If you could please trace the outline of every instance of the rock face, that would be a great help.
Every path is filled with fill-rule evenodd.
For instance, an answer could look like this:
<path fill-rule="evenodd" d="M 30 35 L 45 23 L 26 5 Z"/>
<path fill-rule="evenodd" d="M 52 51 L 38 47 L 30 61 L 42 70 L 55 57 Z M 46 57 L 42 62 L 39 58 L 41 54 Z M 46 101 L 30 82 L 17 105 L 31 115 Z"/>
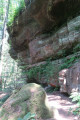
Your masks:
<path fill-rule="evenodd" d="M 15 59 L 17 58 L 21 60 L 26 64 L 31 64 L 45 60 L 49 57 L 53 57 L 55 59 L 57 57 L 62 57 L 64 53 L 64 52 L 68 54 L 69 54 L 68 52 L 72 50 L 74 46 L 75 46 L 80 43 L 80 39 L 79 38 L 80 34 L 79 30 L 80 22 L 80 16 L 77 17 L 71 21 L 67 23 L 67 25 L 59 30 L 54 34 L 53 32 L 52 36 L 50 33 L 47 33 L 41 34 L 39 36 L 39 32 L 38 34 L 35 38 L 31 37 L 34 36 L 36 34 L 35 31 L 36 27 L 31 25 L 31 24 L 27 26 L 23 27 L 24 28 L 20 31 L 18 28 L 18 33 L 19 31 L 18 35 L 17 36 L 17 32 L 13 30 L 12 34 L 9 39 L 13 42 L 11 42 L 12 46 L 10 52 L 11 56 Z M 35 25 L 35 23 L 31 23 L 34 25 Z M 37 32 L 39 28 L 38 28 L 36 32 Z M 14 33 L 16 34 L 14 37 Z M 19 27 L 21 26 L 20 24 Z M 15 28 L 16 30 L 16 25 Z"/>
<path fill-rule="evenodd" d="M 80 60 L 79 62 L 74 64 L 73 66 L 68 69 L 65 69 L 59 72 L 59 78 L 60 88 L 61 86 L 60 91 L 62 92 L 70 94 L 73 92 L 80 92 Z"/>
<path fill-rule="evenodd" d="M 60 68 L 59 70 L 59 68 L 64 62 L 63 57 L 66 57 L 65 60 L 67 57 L 67 56 L 75 53 L 80 51 L 80 17 L 79 13 L 80 9 L 80 0 L 25 0 L 26 8 L 26 10 L 16 18 L 12 26 L 7 28 L 10 36 L 8 42 L 10 43 L 11 47 L 9 52 L 12 58 L 14 59 L 18 59 L 19 61 L 19 65 L 26 66 L 24 65 L 34 66 L 42 62 L 44 62 L 49 58 L 50 58 L 54 61 L 51 68 L 52 70 L 54 67 L 55 73 L 54 71 L 54 75 L 52 71 L 50 73 L 50 69 L 48 69 L 49 73 L 52 74 L 53 75 L 49 78 L 47 83 L 48 83 L 54 86 L 59 86 L 58 76 Z M 35 82 L 37 81 L 39 83 L 46 83 L 46 80 L 43 75 L 41 79 L 39 79 L 39 73 L 35 78 L 33 74 L 33 79 L 28 79 L 28 82 Z M 46 72 L 46 76 L 48 76 L 47 74 Z M 64 86 L 63 84 L 64 87 L 65 89 L 66 87 Z M 67 66 L 64 67 L 67 68 Z M 27 69 L 27 68 L 28 67 L 24 68 Z M 61 83 L 62 85 L 63 83 L 63 82 Z M 66 91 L 66 89 L 63 90 Z"/>
<path fill-rule="evenodd" d="M 11 48 L 10 53 L 11 55 L 14 59 L 18 59 L 17 58 L 21 60 L 26 64 L 31 64 L 45 60 L 49 57 L 53 57 L 54 60 L 56 56 L 57 57 L 62 57 L 64 53 L 64 51 L 68 53 L 69 48 L 70 50 L 74 48 L 72 47 L 75 46 L 80 42 L 79 36 L 80 36 L 79 28 L 80 30 L 80 16 L 79 16 L 68 22 L 67 21 L 68 18 L 73 16 L 74 13 L 74 17 L 77 14 L 80 8 L 80 0 L 77 1 L 77 2 L 73 0 L 68 1 L 64 0 L 43 0 L 37 1 L 39 0 L 32 0 L 32 2 L 28 4 L 29 0 L 27 1 L 25 0 L 27 8 L 26 9 L 18 18 L 16 18 L 13 24 L 13 26 L 9 27 L 8 30 L 10 35 L 9 42 L 11 44 Z M 65 24 L 64 27 L 60 28 L 58 24 L 63 25 L 64 23 L 63 21 L 65 21 Z M 15 21 L 19 20 L 18 21 L 18 22 Z M 70 8 L 69 6 L 70 4 Z M 74 11 L 76 12 L 73 12 Z"/>
<path fill-rule="evenodd" d="M 30 77 L 31 72 L 32 72 L 31 78 L 28 78 L 27 82 L 34 82 L 40 84 L 48 85 L 48 84 L 54 87 L 57 86 L 59 86 L 59 71 L 63 70 L 61 69 L 69 68 L 73 64 L 77 62 L 79 62 L 80 54 L 80 52 L 75 52 L 77 53 L 68 56 L 64 58 L 52 61 L 51 61 L 47 64 L 46 65 L 46 61 L 31 65 L 30 65 L 26 68 L 30 71 L 28 72 Z M 40 68 L 42 69 L 37 69 L 37 67 Z M 35 74 L 34 76 L 35 73 L 36 71 L 36 76 Z M 33 72 L 31 71 L 35 71 L 35 72 Z M 40 74 L 41 71 L 41 76 Z M 28 77 L 28 74 L 27 75 Z"/>
<path fill-rule="evenodd" d="M 39 85 L 32 83 L 25 85 L 19 92 L 15 93 L 12 95 L 11 96 L 3 105 L 0 112 L 0 119 L 3 120 L 17 120 L 18 117 L 22 117 L 26 115 L 28 112 L 35 113 L 36 115 L 36 119 L 39 120 L 45 119 L 45 120 L 49 118 L 53 118 L 54 114 L 53 110 L 49 107 L 48 102 L 46 96 L 46 94 L 43 88 Z"/>
<path fill-rule="evenodd" d="M 80 0 L 69 0 L 71 1 L 67 0 L 69 1 L 63 0 L 43 0 L 45 1 L 41 0 L 37 1 L 39 0 L 31 0 L 33 1 L 27 0 L 29 1 L 25 0 L 26 6 L 28 10 L 30 15 L 33 17 L 34 17 L 34 18 L 44 29 L 47 28 L 45 29 L 49 28 L 47 29 L 54 27 L 55 25 L 59 25 L 64 22 L 70 17 L 74 16 L 75 14 L 79 12 L 80 8 L 79 9 L 80 4 Z"/>

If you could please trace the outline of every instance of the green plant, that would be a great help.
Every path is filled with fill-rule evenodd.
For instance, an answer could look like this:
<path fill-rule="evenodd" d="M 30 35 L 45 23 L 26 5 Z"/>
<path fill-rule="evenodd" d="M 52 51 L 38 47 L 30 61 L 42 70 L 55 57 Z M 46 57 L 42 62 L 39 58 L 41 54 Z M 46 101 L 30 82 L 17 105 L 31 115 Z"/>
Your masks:
<path fill-rule="evenodd" d="M 18 1 L 13 0 L 15 1 L 10 1 L 10 3 L 9 7 L 10 5 L 9 10 L 8 21 L 7 25 L 10 26 L 12 25 L 14 20 L 15 20 L 15 18 L 19 16 L 19 13 L 20 15 L 25 8 L 25 5 L 24 0 L 16 0 Z M 18 22 L 17 20 L 16 22 Z"/>
<path fill-rule="evenodd" d="M 76 63 L 74 62 L 78 59 L 80 59 L 80 57 L 76 57 L 74 56 L 68 59 L 64 58 L 63 62 L 65 63 L 60 66 L 60 70 L 62 70 L 62 69 L 71 67 L 73 63 Z"/>
<path fill-rule="evenodd" d="M 23 117 L 25 118 L 19 118 L 16 120 L 35 120 L 35 117 L 34 119 L 35 115 L 36 114 L 32 114 L 29 112 Z"/>
<path fill-rule="evenodd" d="M 80 29 L 80 25 L 78 26 L 77 27 L 76 25 L 75 30 L 79 31 Z"/>
<path fill-rule="evenodd" d="M 69 111 L 73 113 L 74 115 L 78 115 L 80 118 L 80 93 L 75 92 L 71 94 L 70 99 L 71 97 L 73 102 L 77 102 L 78 107 L 77 107 L 74 111 L 71 107 Z"/>
<path fill-rule="evenodd" d="M 24 74 L 27 74 L 29 80 L 30 79 L 34 79 L 32 78 L 36 79 L 40 79 L 39 80 L 42 78 L 43 78 L 47 81 L 45 82 L 48 82 L 50 78 L 54 76 L 56 70 L 55 66 L 54 68 L 55 63 L 52 63 L 50 59 L 48 59 L 45 64 L 42 64 L 39 66 L 32 67 L 32 68 L 24 72 Z"/>
<path fill-rule="evenodd" d="M 73 53 L 78 52 L 76 51 L 80 51 L 80 43 L 76 45 L 73 49 Z"/>
<path fill-rule="evenodd" d="M 59 91 L 59 87 L 50 87 L 46 89 L 47 94 L 48 93 L 52 93 L 54 91 Z"/>

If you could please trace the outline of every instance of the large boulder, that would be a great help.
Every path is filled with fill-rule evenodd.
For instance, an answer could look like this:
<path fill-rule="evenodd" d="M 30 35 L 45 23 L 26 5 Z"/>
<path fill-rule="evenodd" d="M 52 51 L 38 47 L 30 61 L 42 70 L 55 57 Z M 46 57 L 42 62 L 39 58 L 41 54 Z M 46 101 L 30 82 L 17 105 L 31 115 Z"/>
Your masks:
<path fill-rule="evenodd" d="M 79 62 L 75 63 L 73 66 L 68 69 L 63 69 L 63 70 L 59 72 L 59 76 L 60 90 L 62 92 L 70 94 L 74 92 L 80 92 L 80 59 Z"/>
<path fill-rule="evenodd" d="M 1 108 L 0 113 L 0 119 L 3 120 L 17 120 L 18 117 L 22 117 L 22 119 L 24 115 L 25 116 L 28 112 L 35 113 L 36 115 L 36 120 L 40 120 L 45 119 L 45 120 L 49 118 L 49 119 L 51 118 L 55 119 L 53 118 L 54 114 L 54 109 L 51 109 L 49 105 L 48 104 L 47 97 L 46 99 L 46 94 L 43 88 L 39 85 L 34 83 L 29 83 L 31 84 L 28 84 L 22 87 L 20 91 L 18 92 L 16 92 L 10 96 L 10 98 L 5 102 Z"/>

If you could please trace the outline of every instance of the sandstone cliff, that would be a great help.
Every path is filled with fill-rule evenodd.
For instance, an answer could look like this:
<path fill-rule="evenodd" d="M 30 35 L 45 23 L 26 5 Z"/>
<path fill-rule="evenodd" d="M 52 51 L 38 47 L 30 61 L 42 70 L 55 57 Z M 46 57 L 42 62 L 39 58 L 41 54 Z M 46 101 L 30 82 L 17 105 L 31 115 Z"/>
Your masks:
<path fill-rule="evenodd" d="M 75 55 L 78 51 L 78 57 L 76 57 L 78 60 L 79 63 L 80 61 L 80 36 L 80 18 L 79 14 L 80 8 L 80 0 L 35 0 L 29 1 L 25 0 L 26 8 L 26 10 L 19 15 L 17 19 L 16 17 L 15 20 L 12 26 L 8 28 L 8 31 L 10 36 L 8 42 L 10 43 L 11 47 L 10 51 L 9 52 L 11 56 L 13 59 L 17 59 L 21 62 L 18 63 L 23 66 L 23 65 L 27 65 L 29 68 L 30 69 L 34 66 L 42 64 L 44 64 L 47 59 L 50 58 L 51 58 L 51 64 L 53 60 L 53 62 L 57 64 L 56 65 L 52 64 L 50 65 L 54 67 L 55 71 L 55 75 L 53 75 L 49 78 L 48 83 L 55 85 L 59 85 L 58 78 L 58 74 L 60 70 L 61 69 L 57 69 L 56 71 L 59 62 L 56 63 L 55 60 L 60 61 L 60 66 L 65 62 L 63 59 L 63 58 L 68 56 L 72 54 L 74 54 L 71 56 L 75 56 Z M 36 78 L 33 75 L 32 80 L 34 83 L 36 80 L 40 83 L 44 83 L 46 78 L 44 78 L 44 74 L 40 80 L 38 80 L 38 74 Z M 76 61 L 75 57 L 72 62 Z M 67 66 L 63 67 L 66 68 Z M 56 82 L 57 80 L 57 84 Z"/>

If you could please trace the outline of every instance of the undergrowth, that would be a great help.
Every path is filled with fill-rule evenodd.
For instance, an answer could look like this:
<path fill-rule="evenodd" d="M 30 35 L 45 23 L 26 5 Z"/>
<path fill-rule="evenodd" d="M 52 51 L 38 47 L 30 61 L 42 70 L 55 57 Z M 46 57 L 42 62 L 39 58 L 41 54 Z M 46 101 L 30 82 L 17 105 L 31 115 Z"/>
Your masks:
<path fill-rule="evenodd" d="M 59 91 L 60 88 L 58 87 L 50 87 L 46 89 L 47 94 L 48 93 L 52 93 L 54 91 Z"/>
<path fill-rule="evenodd" d="M 66 59 L 65 57 L 63 60 L 63 64 L 61 64 L 58 68 L 55 64 L 55 62 L 52 62 L 51 59 L 48 59 L 46 62 L 46 64 L 42 64 L 39 66 L 32 67 L 32 68 L 24 72 L 23 74 L 27 74 L 29 80 L 30 79 L 36 79 L 41 80 L 39 79 L 43 78 L 47 81 L 45 82 L 49 82 L 49 81 L 52 76 L 53 78 L 56 73 L 57 70 L 57 72 L 65 68 L 69 68 L 70 67 L 76 62 L 78 62 L 76 61 L 80 59 L 80 56 L 77 57 L 73 56 L 73 57 Z"/>
<path fill-rule="evenodd" d="M 72 102 L 76 102 L 77 104 L 77 108 L 74 109 L 74 111 L 71 107 L 69 110 L 70 113 L 71 111 L 74 115 L 78 115 L 79 119 L 80 117 L 80 93 L 74 92 L 76 93 L 72 93 L 70 97 L 71 99 L 72 97 Z"/>
<path fill-rule="evenodd" d="M 35 115 L 36 114 L 31 114 L 29 111 L 23 118 L 19 118 L 16 120 L 35 120 L 35 117 L 34 119 Z"/>
<path fill-rule="evenodd" d="M 10 5 L 8 6 L 10 6 L 9 10 L 8 21 L 7 26 L 11 26 L 13 23 L 15 19 L 15 18 L 19 16 L 19 13 L 20 15 L 25 8 L 25 5 L 24 0 L 17 0 L 19 1 L 14 2 L 16 1 L 10 1 Z"/>
<path fill-rule="evenodd" d="M 62 69 L 71 67 L 75 62 L 78 62 L 76 61 L 80 59 L 80 56 L 76 57 L 74 56 L 68 59 L 64 58 L 63 60 L 63 64 L 60 66 L 60 70 L 62 70 Z"/>
<path fill-rule="evenodd" d="M 46 64 L 42 64 L 39 66 L 32 67 L 32 68 L 24 72 L 24 74 L 27 74 L 28 78 L 29 79 L 33 79 L 31 78 L 38 79 L 40 80 L 42 78 L 43 78 L 47 81 L 45 82 L 49 82 L 50 77 L 53 77 L 54 75 L 54 73 L 56 69 L 54 66 L 55 63 L 52 63 L 50 59 L 49 58 L 46 62 Z"/>

